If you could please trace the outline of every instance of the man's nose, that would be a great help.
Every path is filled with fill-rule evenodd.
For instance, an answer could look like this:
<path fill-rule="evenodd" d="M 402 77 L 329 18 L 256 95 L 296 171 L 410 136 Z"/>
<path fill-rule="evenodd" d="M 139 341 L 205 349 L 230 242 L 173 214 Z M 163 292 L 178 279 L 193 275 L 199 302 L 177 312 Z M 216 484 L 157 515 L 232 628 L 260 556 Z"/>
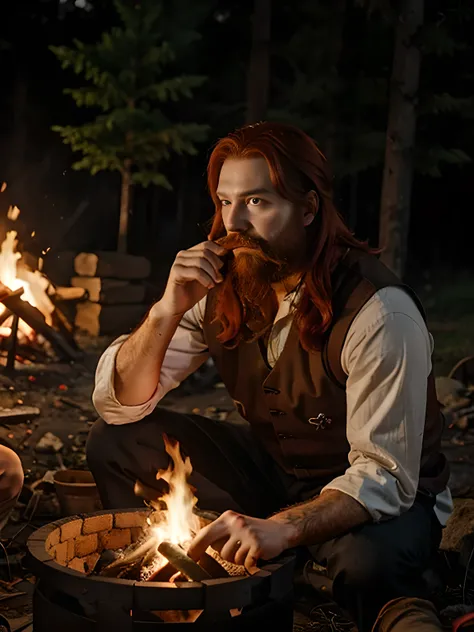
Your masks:
<path fill-rule="evenodd" d="M 231 206 L 227 211 L 224 222 L 227 232 L 244 232 L 248 230 L 250 226 L 246 206 L 237 202 Z"/>

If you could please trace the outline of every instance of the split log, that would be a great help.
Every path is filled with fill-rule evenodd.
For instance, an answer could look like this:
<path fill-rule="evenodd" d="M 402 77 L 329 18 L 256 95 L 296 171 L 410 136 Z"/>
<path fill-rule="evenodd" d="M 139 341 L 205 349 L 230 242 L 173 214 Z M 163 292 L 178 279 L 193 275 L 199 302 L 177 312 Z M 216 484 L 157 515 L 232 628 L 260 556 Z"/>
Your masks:
<path fill-rule="evenodd" d="M 77 275 L 81 276 L 111 278 L 130 280 L 135 279 L 145 279 L 149 277 L 151 270 L 151 265 L 148 259 L 138 256 L 130 255 L 114 252 L 101 251 L 93 253 L 81 253 L 76 256 L 74 262 L 74 269 Z"/>
<path fill-rule="evenodd" d="M 85 300 L 89 298 L 88 293 L 86 288 L 81 286 L 73 287 L 58 286 L 54 297 L 57 300 L 62 301 L 81 300 Z"/>
<path fill-rule="evenodd" d="M 210 574 L 213 579 L 230 577 L 229 572 L 214 558 L 207 553 L 205 551 L 199 560 L 199 565 Z"/>
<path fill-rule="evenodd" d="M 18 290 L 0 298 L 1 302 L 11 311 L 24 321 L 38 333 L 44 336 L 52 345 L 55 350 L 61 357 L 72 360 L 80 360 L 83 354 L 75 348 L 57 331 L 47 324 L 42 313 L 28 302 L 21 299 L 22 290 Z"/>
<path fill-rule="evenodd" d="M 191 581 L 197 581 L 197 582 L 212 578 L 212 576 L 197 563 L 188 556 L 183 549 L 169 542 L 163 541 L 158 547 L 158 551 L 179 571 L 188 579 Z"/>
<path fill-rule="evenodd" d="M 104 335 L 117 335 L 127 333 L 139 323 L 147 311 L 148 306 L 143 304 L 135 305 L 112 305 L 104 306 L 97 303 L 86 301 L 77 305 L 75 320 L 75 326 L 93 336 Z"/>
<path fill-rule="evenodd" d="M 13 408 L 0 408 L 0 423 L 12 425 L 24 422 L 30 420 L 35 417 L 38 417 L 41 413 L 40 408 L 30 406 L 20 405 Z"/>
<path fill-rule="evenodd" d="M 124 280 L 95 277 L 73 277 L 71 280 L 72 289 L 81 289 L 88 292 L 90 301 L 103 304 L 142 304 L 145 299 L 146 289 L 144 285 L 136 283 L 130 283 Z"/>

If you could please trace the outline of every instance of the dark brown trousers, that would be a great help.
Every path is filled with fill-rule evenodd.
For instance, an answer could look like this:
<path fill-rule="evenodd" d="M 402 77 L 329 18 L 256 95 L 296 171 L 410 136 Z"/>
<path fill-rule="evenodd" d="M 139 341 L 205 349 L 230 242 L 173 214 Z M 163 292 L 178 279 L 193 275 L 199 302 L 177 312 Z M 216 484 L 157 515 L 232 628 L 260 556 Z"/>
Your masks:
<path fill-rule="evenodd" d="M 156 471 L 168 466 L 169 458 L 164 449 L 162 432 L 179 440 L 185 454 L 189 455 L 193 466 L 190 483 L 196 487 L 199 508 L 222 512 L 229 508 L 255 517 L 265 517 L 293 503 L 308 499 L 317 494 L 319 489 L 314 481 L 302 483 L 283 471 L 256 440 L 248 427 L 221 422 L 195 415 L 185 415 L 158 408 L 152 414 L 139 422 L 117 426 L 108 425 L 100 419 L 93 427 L 88 440 L 87 455 L 89 466 L 95 476 L 104 508 L 127 508 L 143 506 L 143 501 L 134 494 L 134 486 L 137 479 L 148 486 L 157 487 Z M 383 604 L 399 597 L 424 597 L 425 588 L 422 575 L 440 541 L 441 529 L 431 506 L 417 500 L 411 509 L 399 517 L 381 523 L 364 525 L 342 536 L 310 549 L 314 559 L 327 567 L 333 586 L 333 598 L 352 615 L 361 632 L 370 631 Z"/>

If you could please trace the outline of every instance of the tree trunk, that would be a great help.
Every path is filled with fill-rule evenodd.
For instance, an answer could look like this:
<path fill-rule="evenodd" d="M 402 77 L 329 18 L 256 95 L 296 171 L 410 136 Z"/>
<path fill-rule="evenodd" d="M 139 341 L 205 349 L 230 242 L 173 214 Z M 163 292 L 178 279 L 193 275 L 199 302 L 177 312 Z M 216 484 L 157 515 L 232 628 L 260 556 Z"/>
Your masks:
<path fill-rule="evenodd" d="M 270 51 L 271 29 L 271 0 L 254 0 L 254 13 L 252 19 L 252 44 L 247 82 L 247 103 L 246 120 L 247 124 L 255 123 L 265 118 L 268 105 L 270 77 Z"/>
<path fill-rule="evenodd" d="M 124 254 L 127 252 L 127 240 L 129 216 L 131 184 L 131 161 L 126 159 L 122 176 L 120 206 L 119 228 L 117 252 Z"/>
<path fill-rule="evenodd" d="M 390 97 L 380 215 L 379 244 L 384 250 L 380 259 L 398 275 L 402 276 L 405 268 L 410 216 L 410 208 L 413 173 L 413 159 L 416 123 L 416 97 L 419 85 L 420 61 L 420 51 L 416 44 L 415 37 L 422 25 L 424 4 L 423 0 L 402 0 L 396 28 L 396 37 L 390 91 Z"/>

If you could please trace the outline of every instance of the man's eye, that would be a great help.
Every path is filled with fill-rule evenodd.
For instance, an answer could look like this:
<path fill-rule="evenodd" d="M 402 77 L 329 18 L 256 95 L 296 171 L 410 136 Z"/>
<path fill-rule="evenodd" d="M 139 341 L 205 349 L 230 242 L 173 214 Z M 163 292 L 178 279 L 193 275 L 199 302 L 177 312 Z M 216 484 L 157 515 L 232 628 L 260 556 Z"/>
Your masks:
<path fill-rule="evenodd" d="M 262 201 L 260 198 L 256 197 L 253 197 L 249 199 L 250 204 L 254 206 L 260 205 Z"/>
<path fill-rule="evenodd" d="M 221 200 L 221 204 L 222 206 L 226 206 L 230 204 L 230 201 L 226 200 Z"/>

